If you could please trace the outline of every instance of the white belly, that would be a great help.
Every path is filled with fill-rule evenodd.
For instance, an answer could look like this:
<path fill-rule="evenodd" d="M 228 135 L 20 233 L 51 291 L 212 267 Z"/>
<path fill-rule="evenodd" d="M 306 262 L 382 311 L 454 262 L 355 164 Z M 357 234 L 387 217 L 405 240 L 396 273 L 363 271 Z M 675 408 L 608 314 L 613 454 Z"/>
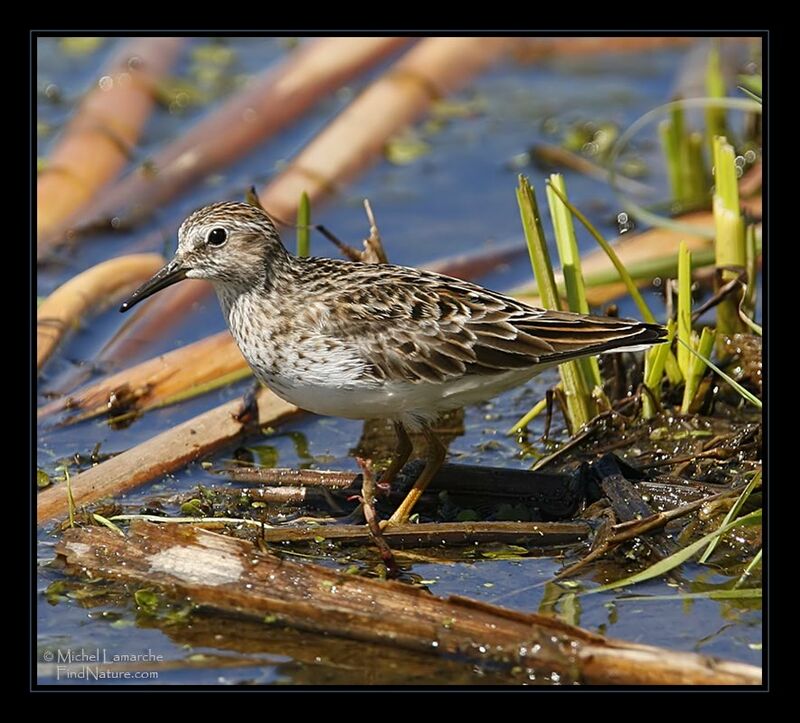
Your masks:
<path fill-rule="evenodd" d="M 415 419 L 432 420 L 442 412 L 489 399 L 499 393 L 523 383 L 542 371 L 540 367 L 536 369 L 514 370 L 486 377 L 469 375 L 443 383 L 421 382 L 417 383 L 395 382 L 372 386 L 332 386 L 322 384 L 312 379 L 271 374 L 263 376 L 261 380 L 283 399 L 303 409 L 322 415 L 358 419 L 381 418 L 397 419 L 413 426 Z"/>

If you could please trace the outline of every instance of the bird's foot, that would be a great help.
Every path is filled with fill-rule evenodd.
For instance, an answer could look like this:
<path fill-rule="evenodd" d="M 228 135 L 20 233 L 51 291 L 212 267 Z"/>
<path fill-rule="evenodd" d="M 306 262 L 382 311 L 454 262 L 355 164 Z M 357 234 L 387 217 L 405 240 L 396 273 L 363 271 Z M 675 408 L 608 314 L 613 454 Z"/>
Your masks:
<path fill-rule="evenodd" d="M 244 396 L 242 400 L 242 406 L 239 412 L 234 415 L 234 419 L 242 425 L 249 425 L 257 422 L 259 416 L 258 411 L 257 396 L 261 388 L 260 382 L 256 382 L 248 391 Z"/>
<path fill-rule="evenodd" d="M 395 512 L 390 518 L 383 520 L 379 521 L 379 526 L 381 530 L 384 530 L 391 527 L 403 526 L 408 524 L 408 516 L 398 516 Z"/>

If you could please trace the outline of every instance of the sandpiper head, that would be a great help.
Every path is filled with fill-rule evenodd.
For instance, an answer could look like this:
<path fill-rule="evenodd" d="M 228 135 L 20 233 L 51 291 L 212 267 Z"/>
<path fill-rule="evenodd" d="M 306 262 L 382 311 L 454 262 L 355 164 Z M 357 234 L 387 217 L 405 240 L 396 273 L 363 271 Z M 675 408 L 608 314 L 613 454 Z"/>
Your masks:
<path fill-rule="evenodd" d="M 216 285 L 237 287 L 246 290 L 263 281 L 271 263 L 286 254 L 277 231 L 270 217 L 258 207 L 244 203 L 222 202 L 203 207 L 190 215 L 181 225 L 178 232 L 178 249 L 172 260 L 137 290 L 122 304 L 120 311 L 125 312 L 147 297 L 185 278 L 207 279 Z"/>

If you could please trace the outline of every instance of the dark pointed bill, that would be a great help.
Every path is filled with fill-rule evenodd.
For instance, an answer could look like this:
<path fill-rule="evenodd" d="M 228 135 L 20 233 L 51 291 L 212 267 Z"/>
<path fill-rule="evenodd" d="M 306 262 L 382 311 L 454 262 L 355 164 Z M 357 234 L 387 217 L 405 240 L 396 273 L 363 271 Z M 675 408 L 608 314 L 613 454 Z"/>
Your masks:
<path fill-rule="evenodd" d="M 187 270 L 181 266 L 177 260 L 173 259 L 159 271 L 150 279 L 134 291 L 128 299 L 124 301 L 120 308 L 120 312 L 125 313 L 141 301 L 161 290 L 170 286 L 186 278 L 186 274 Z"/>

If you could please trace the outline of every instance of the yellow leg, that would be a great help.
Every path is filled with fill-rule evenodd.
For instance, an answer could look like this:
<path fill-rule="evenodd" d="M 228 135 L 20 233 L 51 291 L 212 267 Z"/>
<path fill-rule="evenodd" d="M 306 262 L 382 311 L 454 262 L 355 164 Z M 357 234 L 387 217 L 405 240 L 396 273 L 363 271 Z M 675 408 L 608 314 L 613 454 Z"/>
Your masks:
<path fill-rule="evenodd" d="M 395 422 L 394 426 L 398 440 L 398 444 L 395 453 L 394 458 L 388 468 L 381 477 L 380 484 L 383 486 L 390 486 L 398 473 L 406 463 L 412 452 L 413 445 L 403 425 L 399 422 Z"/>
<path fill-rule="evenodd" d="M 387 526 L 406 524 L 413 509 L 430 482 L 442 466 L 446 456 L 446 448 L 427 426 L 423 429 L 428 445 L 427 463 L 418 478 L 404 500 L 387 522 Z"/>

